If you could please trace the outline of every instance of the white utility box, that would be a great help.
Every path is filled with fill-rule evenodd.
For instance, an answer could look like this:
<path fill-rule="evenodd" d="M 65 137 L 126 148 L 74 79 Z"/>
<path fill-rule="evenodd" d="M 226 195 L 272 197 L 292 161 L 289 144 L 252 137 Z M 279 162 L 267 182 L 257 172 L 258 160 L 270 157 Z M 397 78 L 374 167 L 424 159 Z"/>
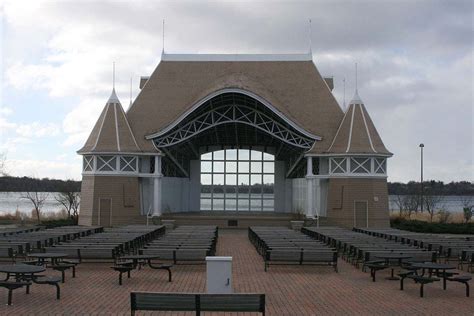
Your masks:
<path fill-rule="evenodd" d="M 207 293 L 216 294 L 224 294 L 233 293 L 232 282 L 232 257 L 206 256 L 207 272 Z"/>

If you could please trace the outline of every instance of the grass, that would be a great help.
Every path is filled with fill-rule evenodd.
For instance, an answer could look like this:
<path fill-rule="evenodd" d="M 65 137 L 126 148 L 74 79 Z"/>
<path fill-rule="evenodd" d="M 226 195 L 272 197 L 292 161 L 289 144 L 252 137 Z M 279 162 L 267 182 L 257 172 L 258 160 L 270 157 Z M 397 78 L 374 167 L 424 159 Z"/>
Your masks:
<path fill-rule="evenodd" d="M 57 212 L 50 212 L 40 213 L 40 218 L 41 222 L 39 224 L 37 220 L 36 212 L 32 211 L 30 214 L 23 212 L 17 211 L 13 213 L 8 213 L 0 214 L 0 225 L 8 225 L 25 226 L 38 225 L 45 226 L 49 228 L 60 226 L 77 225 L 73 220 L 69 218 L 67 213 L 64 209 Z"/>

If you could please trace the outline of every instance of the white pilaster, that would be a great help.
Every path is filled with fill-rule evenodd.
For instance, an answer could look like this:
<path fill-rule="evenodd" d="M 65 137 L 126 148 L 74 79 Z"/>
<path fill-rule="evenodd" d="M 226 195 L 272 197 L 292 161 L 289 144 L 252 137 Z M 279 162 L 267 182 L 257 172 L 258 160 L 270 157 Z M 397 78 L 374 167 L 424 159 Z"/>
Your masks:
<path fill-rule="evenodd" d="M 306 216 L 309 218 L 314 218 L 314 200 L 313 195 L 314 197 L 313 182 L 313 170 L 312 157 L 307 157 L 307 171 L 306 175 L 307 183 L 307 205 Z"/>
<path fill-rule="evenodd" d="M 162 196 L 162 175 L 163 177 L 161 170 L 161 156 L 157 155 L 155 158 L 154 182 L 154 195 L 153 216 L 161 216 L 162 212 L 161 208 Z"/>
<path fill-rule="evenodd" d="M 314 181 L 315 189 L 315 205 L 314 210 L 315 208 L 315 214 L 317 217 L 319 219 L 321 211 L 321 192 L 320 179 L 318 178 L 316 178 L 312 181 Z"/>

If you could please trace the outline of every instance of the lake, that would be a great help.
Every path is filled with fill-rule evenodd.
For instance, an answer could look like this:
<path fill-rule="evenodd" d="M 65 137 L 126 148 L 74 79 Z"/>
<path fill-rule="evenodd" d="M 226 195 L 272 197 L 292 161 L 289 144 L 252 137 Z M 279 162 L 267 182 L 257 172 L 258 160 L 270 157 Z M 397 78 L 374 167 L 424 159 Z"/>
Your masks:
<path fill-rule="evenodd" d="M 27 200 L 20 197 L 25 193 L 19 192 L 0 192 L 0 214 L 13 213 L 17 210 L 21 212 L 29 213 L 33 208 L 32 204 Z M 462 212 L 463 207 L 462 202 L 462 196 L 443 196 L 440 204 L 440 208 L 443 208 L 448 211 L 453 212 Z M 49 192 L 43 208 L 43 212 L 53 212 L 60 211 L 62 208 L 54 198 L 58 196 L 58 192 Z M 389 206 L 390 210 L 398 210 L 398 207 L 395 202 L 396 196 L 391 195 L 389 198 Z"/>

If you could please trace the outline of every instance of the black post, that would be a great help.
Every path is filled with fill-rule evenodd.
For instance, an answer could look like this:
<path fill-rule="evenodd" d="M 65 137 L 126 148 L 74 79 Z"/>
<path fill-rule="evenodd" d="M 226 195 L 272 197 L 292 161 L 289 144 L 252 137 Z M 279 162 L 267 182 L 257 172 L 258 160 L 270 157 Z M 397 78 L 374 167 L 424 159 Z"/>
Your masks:
<path fill-rule="evenodd" d="M 423 198 L 424 192 L 423 175 L 423 151 L 424 145 L 422 142 L 419 146 L 421 151 L 421 190 L 420 194 L 421 198 L 420 200 L 421 206 L 421 213 L 423 213 L 423 207 L 424 203 Z"/>

